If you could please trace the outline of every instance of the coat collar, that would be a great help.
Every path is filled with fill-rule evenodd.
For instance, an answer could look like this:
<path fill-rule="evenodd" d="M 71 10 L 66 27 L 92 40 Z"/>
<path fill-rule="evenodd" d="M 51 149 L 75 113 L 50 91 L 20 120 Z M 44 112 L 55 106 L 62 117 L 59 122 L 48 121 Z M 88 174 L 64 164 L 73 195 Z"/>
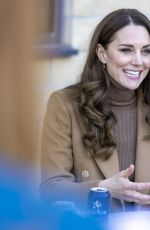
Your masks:
<path fill-rule="evenodd" d="M 148 110 L 148 106 L 147 106 L 142 102 L 142 98 L 143 97 L 139 96 L 138 103 L 138 114 L 137 127 L 138 125 L 137 133 L 138 131 L 137 138 L 136 158 L 136 162 L 135 167 L 136 168 L 135 175 L 135 180 L 138 181 L 150 181 L 150 142 L 148 141 L 148 137 L 150 137 L 150 127 L 145 121 L 145 116 Z M 105 178 L 109 178 L 119 172 L 119 164 L 117 151 L 115 150 L 111 157 L 107 160 L 106 161 L 102 160 L 99 156 L 95 156 L 95 160 L 98 166 L 105 177 Z M 74 103 L 76 114 L 83 134 L 85 131 L 84 126 L 79 114 L 78 107 L 76 103 Z M 87 153 L 88 155 L 88 150 Z"/>

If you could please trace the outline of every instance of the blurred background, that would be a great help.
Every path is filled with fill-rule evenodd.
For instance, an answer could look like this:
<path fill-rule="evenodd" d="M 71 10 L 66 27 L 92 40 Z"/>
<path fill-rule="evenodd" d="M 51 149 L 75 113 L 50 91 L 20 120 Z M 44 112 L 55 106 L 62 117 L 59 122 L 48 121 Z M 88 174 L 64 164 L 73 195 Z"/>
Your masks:
<path fill-rule="evenodd" d="M 31 182 L 34 192 L 38 194 L 38 188 L 40 181 L 40 141 L 44 116 L 48 98 L 53 91 L 74 83 L 78 80 L 86 58 L 89 42 L 95 27 L 104 16 L 111 11 L 121 8 L 136 8 L 145 14 L 150 17 L 150 0 L 126 0 L 122 1 L 112 0 L 52 0 L 0 0 L 0 110 L 0 148 L 1 156 L 10 160 L 26 168 L 29 173 L 28 168 L 32 169 L 28 178 Z"/>

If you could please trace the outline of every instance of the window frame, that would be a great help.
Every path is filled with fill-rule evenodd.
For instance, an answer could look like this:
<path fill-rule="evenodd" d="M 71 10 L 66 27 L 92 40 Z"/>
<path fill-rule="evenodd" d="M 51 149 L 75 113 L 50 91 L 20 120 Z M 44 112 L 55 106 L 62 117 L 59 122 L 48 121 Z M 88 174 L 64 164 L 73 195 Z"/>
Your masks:
<path fill-rule="evenodd" d="M 76 55 L 78 52 L 78 50 L 73 48 L 71 45 L 72 44 L 65 44 L 65 42 L 63 39 L 63 31 L 64 33 L 66 32 L 62 30 L 66 27 L 64 26 L 65 22 L 65 0 L 52 0 L 54 1 L 54 31 L 40 34 L 38 38 L 38 44 L 36 47 L 40 56 L 56 57 Z"/>

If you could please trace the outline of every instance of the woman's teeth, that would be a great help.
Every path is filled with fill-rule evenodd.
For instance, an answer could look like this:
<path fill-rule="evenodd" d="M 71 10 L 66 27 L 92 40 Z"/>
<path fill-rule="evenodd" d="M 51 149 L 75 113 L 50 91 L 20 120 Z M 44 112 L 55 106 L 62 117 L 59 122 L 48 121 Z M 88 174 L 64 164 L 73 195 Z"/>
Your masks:
<path fill-rule="evenodd" d="M 128 70 L 124 70 L 122 71 L 128 75 L 128 76 L 139 77 L 141 72 L 141 71 Z"/>

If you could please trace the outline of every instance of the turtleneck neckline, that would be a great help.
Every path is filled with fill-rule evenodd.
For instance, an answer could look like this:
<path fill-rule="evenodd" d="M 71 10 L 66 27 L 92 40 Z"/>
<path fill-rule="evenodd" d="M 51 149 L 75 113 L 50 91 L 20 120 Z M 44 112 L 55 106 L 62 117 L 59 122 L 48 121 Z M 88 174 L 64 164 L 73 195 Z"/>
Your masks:
<path fill-rule="evenodd" d="M 109 98 L 110 104 L 111 106 L 120 107 L 128 107 L 136 105 L 136 101 L 137 95 L 136 90 L 131 90 L 124 87 L 120 85 L 110 77 L 110 91 Z"/>

